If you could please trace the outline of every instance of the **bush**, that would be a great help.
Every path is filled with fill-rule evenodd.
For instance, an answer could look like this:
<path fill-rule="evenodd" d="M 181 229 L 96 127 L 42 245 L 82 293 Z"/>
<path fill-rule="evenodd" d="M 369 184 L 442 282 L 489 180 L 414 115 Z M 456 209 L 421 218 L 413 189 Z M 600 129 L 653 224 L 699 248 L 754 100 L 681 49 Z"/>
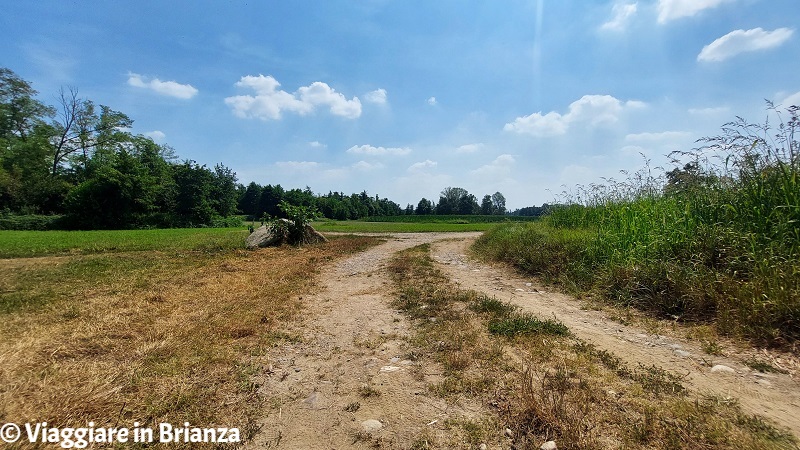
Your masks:
<path fill-rule="evenodd" d="M 22 215 L 0 214 L 0 230 L 36 230 L 40 231 L 49 230 L 63 229 L 64 225 L 62 216 L 58 215 Z"/>

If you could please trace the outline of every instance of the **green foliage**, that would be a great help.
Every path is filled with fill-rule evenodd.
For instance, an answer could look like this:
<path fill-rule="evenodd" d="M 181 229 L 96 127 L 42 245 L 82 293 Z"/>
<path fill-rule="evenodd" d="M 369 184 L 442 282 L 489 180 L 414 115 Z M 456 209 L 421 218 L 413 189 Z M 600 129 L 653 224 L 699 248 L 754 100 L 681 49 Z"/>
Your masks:
<path fill-rule="evenodd" d="M 720 332 L 746 336 L 762 343 L 777 345 L 795 342 L 800 336 L 800 249 L 800 153 L 795 135 L 800 125 L 797 108 L 788 109 L 789 119 L 773 130 L 767 125 L 752 125 L 741 119 L 724 126 L 722 135 L 704 139 L 705 147 L 675 156 L 693 159 L 658 178 L 647 167 L 622 181 L 584 188 L 571 196 L 564 206 L 554 207 L 542 223 L 504 225 L 490 231 L 477 241 L 475 248 L 493 258 L 508 261 L 526 271 L 559 282 L 576 291 L 595 290 L 613 302 L 634 306 L 660 316 L 689 321 L 713 321 Z M 716 164 L 702 158 L 717 154 Z"/>
<path fill-rule="evenodd" d="M 569 330 L 563 323 L 548 319 L 542 320 L 531 314 L 527 313 L 513 313 L 503 317 L 497 318 L 489 322 L 488 327 L 490 333 L 508 337 L 523 335 L 539 334 L 561 336 L 566 336 L 570 334 Z"/>
<path fill-rule="evenodd" d="M 278 236 L 283 236 L 285 241 L 291 245 L 298 246 L 307 243 L 307 228 L 314 219 L 318 217 L 319 213 L 314 207 L 306 206 L 298 206 L 292 205 L 285 201 L 281 201 L 279 207 L 287 219 L 277 218 L 270 220 L 269 227 L 272 234 Z"/>
<path fill-rule="evenodd" d="M 6 213 L 0 213 L 0 230 L 16 230 L 20 231 L 25 230 L 54 230 L 62 227 L 62 216 L 54 215 L 14 215 Z"/>

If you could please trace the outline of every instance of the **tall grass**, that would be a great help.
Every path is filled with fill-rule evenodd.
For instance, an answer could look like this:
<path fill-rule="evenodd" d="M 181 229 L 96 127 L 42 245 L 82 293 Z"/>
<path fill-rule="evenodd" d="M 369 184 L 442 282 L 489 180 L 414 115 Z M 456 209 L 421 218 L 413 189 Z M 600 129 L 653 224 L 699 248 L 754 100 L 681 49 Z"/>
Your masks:
<path fill-rule="evenodd" d="M 797 107 L 788 108 L 788 121 L 783 121 L 780 112 L 770 105 L 770 112 L 779 119 L 777 126 L 751 124 L 740 118 L 723 126 L 721 135 L 701 139 L 701 148 L 672 155 L 684 165 L 665 173 L 647 167 L 621 181 L 581 188 L 561 207 L 554 208 L 541 224 L 508 225 L 489 232 L 476 244 L 479 251 L 510 262 L 527 271 L 582 291 L 595 290 L 611 301 L 634 306 L 680 320 L 714 321 L 722 333 L 742 335 L 767 344 L 793 344 L 800 336 L 800 150 L 795 133 L 800 127 Z"/>

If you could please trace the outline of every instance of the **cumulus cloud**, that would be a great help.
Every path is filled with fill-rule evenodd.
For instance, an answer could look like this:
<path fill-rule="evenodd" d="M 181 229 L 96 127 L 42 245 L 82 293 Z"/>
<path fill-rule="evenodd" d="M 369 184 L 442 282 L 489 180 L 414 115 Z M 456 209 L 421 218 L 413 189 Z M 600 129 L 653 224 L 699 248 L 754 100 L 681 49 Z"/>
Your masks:
<path fill-rule="evenodd" d="M 526 116 L 519 117 L 504 126 L 504 130 L 541 137 L 556 136 L 565 134 L 572 123 L 587 123 L 593 126 L 615 123 L 621 114 L 627 110 L 645 107 L 645 103 L 638 101 L 631 101 L 623 102 L 610 95 L 585 95 L 580 99 L 570 104 L 568 112 L 563 114 L 553 111 L 543 114 L 539 112 Z"/>
<path fill-rule="evenodd" d="M 352 165 L 353 169 L 361 171 L 369 171 L 382 168 L 385 166 L 380 163 L 371 163 L 362 160 Z"/>
<path fill-rule="evenodd" d="M 349 148 L 346 152 L 353 154 L 362 154 L 374 156 L 393 155 L 401 156 L 402 155 L 408 155 L 412 150 L 408 148 L 393 148 L 377 147 L 370 145 L 361 145 Z"/>
<path fill-rule="evenodd" d="M 793 34 L 793 30 L 786 28 L 781 28 L 771 31 L 766 31 L 759 27 L 754 29 L 746 30 L 735 30 L 717 39 L 710 44 L 705 46 L 697 57 L 697 61 L 710 62 L 720 62 L 744 52 L 748 52 L 771 49 L 779 46 L 788 40 Z"/>
<path fill-rule="evenodd" d="M 457 148 L 456 149 L 456 153 L 474 153 L 484 148 L 484 144 L 482 143 L 470 143 L 472 144 L 468 144 L 462 145 Z"/>
<path fill-rule="evenodd" d="M 426 159 L 425 161 L 418 162 L 411 165 L 407 170 L 410 172 L 424 172 L 430 169 L 435 168 L 438 164 L 437 162 Z"/>
<path fill-rule="evenodd" d="M 184 99 L 189 99 L 196 95 L 199 91 L 189 84 L 181 84 L 174 81 L 162 81 L 157 78 L 147 80 L 144 76 L 130 72 L 128 80 L 128 85 L 151 90 L 159 94 Z"/>
<path fill-rule="evenodd" d="M 314 148 L 327 148 L 327 145 L 319 142 L 320 141 L 311 141 L 308 145 Z"/>
<path fill-rule="evenodd" d="M 784 98 L 780 103 L 781 106 L 785 107 L 794 106 L 799 106 L 800 108 L 800 92 L 797 92 Z"/>
<path fill-rule="evenodd" d="M 154 141 L 159 143 L 164 141 L 164 140 L 166 136 L 164 132 L 157 130 L 153 130 L 155 131 L 151 131 L 143 133 L 143 135 L 150 138 Z"/>
<path fill-rule="evenodd" d="M 618 31 L 623 30 L 629 21 L 637 12 L 637 3 L 630 4 L 615 4 L 612 9 L 612 18 L 600 26 L 602 30 Z"/>
<path fill-rule="evenodd" d="M 387 103 L 387 91 L 382 88 L 366 93 L 364 97 L 366 101 L 377 104 L 383 104 Z"/>
<path fill-rule="evenodd" d="M 283 110 L 302 115 L 306 115 L 315 111 L 318 106 L 328 107 L 332 114 L 351 119 L 355 119 L 361 115 L 361 103 L 357 96 L 349 100 L 343 95 L 337 92 L 324 82 L 315 82 L 308 86 L 300 87 L 294 94 L 279 89 L 280 83 L 271 76 L 248 76 L 243 77 L 235 85 L 241 88 L 252 89 L 256 95 L 243 95 L 228 97 L 224 100 L 238 118 L 257 118 L 263 120 L 276 120 L 281 118 Z"/>
<path fill-rule="evenodd" d="M 512 155 L 506 154 L 502 154 L 490 163 L 482 166 L 472 171 L 471 174 L 479 177 L 492 179 L 507 176 L 510 172 L 516 160 Z"/>
<path fill-rule="evenodd" d="M 432 106 L 434 106 L 438 104 L 436 97 L 432 96 L 427 99 L 427 103 Z"/>
<path fill-rule="evenodd" d="M 664 23 L 684 17 L 691 17 L 706 9 L 713 8 L 725 3 L 733 0 L 658 0 L 658 23 Z"/>

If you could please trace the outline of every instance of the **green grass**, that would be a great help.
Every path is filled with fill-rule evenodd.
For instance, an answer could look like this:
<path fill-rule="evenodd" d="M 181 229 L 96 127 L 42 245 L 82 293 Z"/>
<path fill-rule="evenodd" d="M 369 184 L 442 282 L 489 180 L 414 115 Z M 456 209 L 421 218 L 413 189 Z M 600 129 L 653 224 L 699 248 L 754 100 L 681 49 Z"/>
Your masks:
<path fill-rule="evenodd" d="M 362 218 L 363 222 L 391 222 L 414 223 L 444 223 L 457 224 L 480 223 L 524 222 L 539 220 L 535 217 L 521 216 L 491 215 L 402 215 L 398 216 L 374 216 Z"/>
<path fill-rule="evenodd" d="M 190 251 L 201 250 L 205 251 L 226 249 L 243 248 L 247 230 L 236 228 L 208 228 L 204 229 L 193 228 L 187 229 L 121 230 L 83 231 L 0 231 L 0 258 L 11 258 L 74 254 L 89 254 L 111 252 L 144 251 L 154 250 L 159 251 L 184 250 Z"/>
<path fill-rule="evenodd" d="M 485 222 L 481 223 L 459 223 L 423 222 L 416 223 L 406 222 L 376 222 L 354 221 L 319 221 L 311 223 L 313 227 L 322 233 L 329 232 L 334 232 L 357 233 L 363 232 L 386 233 L 442 232 L 452 232 L 485 231 L 497 226 L 497 224 Z"/>

